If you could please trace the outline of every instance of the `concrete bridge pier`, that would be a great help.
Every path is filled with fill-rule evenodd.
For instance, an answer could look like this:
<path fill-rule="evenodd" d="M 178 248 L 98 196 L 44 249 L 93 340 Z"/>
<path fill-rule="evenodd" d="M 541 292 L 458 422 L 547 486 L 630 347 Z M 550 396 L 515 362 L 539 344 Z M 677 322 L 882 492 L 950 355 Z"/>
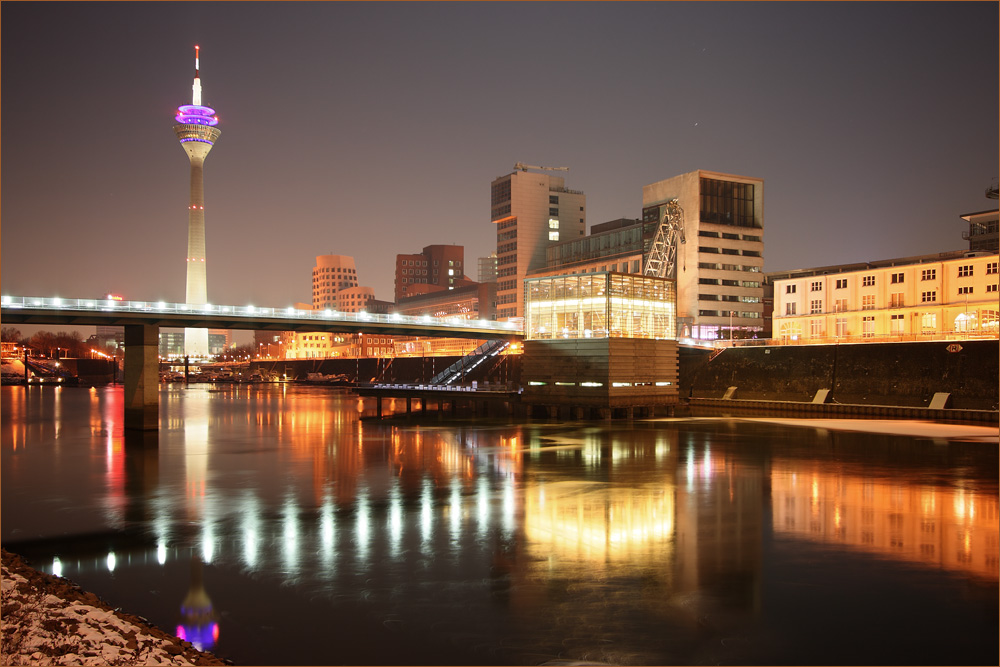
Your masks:
<path fill-rule="evenodd" d="M 124 329 L 124 428 L 132 430 L 155 431 L 159 428 L 158 409 L 159 371 L 158 343 L 158 325 L 136 324 L 125 324 Z"/>

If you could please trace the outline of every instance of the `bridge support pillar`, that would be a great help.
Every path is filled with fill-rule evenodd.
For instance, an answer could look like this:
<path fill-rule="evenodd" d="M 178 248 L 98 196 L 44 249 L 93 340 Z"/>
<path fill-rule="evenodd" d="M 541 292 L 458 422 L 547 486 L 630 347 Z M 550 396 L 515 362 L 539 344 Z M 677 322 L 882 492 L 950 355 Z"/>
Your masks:
<path fill-rule="evenodd" d="M 131 324 L 125 325 L 124 392 L 124 425 L 125 429 L 151 431 L 159 429 L 158 408 L 159 372 L 158 343 L 158 335 L 159 329 L 158 325 Z"/>

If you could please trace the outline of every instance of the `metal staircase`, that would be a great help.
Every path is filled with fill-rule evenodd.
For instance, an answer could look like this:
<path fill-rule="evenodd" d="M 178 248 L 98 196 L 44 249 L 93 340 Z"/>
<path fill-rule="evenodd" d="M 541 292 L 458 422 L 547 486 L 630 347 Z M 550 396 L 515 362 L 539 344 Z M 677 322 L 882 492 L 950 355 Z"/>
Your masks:
<path fill-rule="evenodd" d="M 495 357 L 509 346 L 509 342 L 504 340 L 488 340 L 473 351 L 433 377 L 428 383 L 432 385 L 448 385 L 463 377 L 487 360 Z"/>

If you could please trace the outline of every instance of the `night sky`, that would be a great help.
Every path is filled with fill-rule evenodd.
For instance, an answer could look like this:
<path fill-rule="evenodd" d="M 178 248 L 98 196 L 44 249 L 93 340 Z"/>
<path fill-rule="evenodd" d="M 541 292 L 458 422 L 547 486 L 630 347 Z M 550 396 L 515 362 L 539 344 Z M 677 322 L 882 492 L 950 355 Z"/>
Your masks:
<path fill-rule="evenodd" d="M 311 270 L 316 254 L 354 255 L 361 284 L 373 287 L 377 298 L 391 300 L 394 257 L 433 244 L 463 244 L 470 278 L 475 279 L 475 259 L 495 250 L 495 230 L 489 220 L 490 180 L 510 172 L 515 162 L 567 167 L 566 186 L 587 193 L 588 227 L 620 217 L 640 217 L 642 185 L 700 168 L 765 179 L 765 272 L 964 249 L 962 214 L 993 208 L 983 192 L 998 173 L 998 3 L 239 3 L 17 3 L 2 4 L 2 294 L 94 298 L 112 290 L 134 300 L 184 301 L 189 163 L 172 130 L 175 108 L 191 101 L 194 44 L 200 45 L 203 101 L 218 111 L 222 135 L 205 164 L 209 302 L 279 307 L 311 300 Z"/>

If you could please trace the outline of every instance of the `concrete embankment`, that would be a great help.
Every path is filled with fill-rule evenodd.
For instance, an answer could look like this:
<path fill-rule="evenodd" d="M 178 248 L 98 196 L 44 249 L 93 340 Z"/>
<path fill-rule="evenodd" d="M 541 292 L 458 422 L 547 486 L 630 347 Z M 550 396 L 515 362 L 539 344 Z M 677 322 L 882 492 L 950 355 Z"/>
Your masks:
<path fill-rule="evenodd" d="M 686 350 L 681 357 L 681 391 L 692 406 L 748 410 L 767 413 L 794 412 L 805 414 L 879 416 L 897 418 L 951 419 L 998 423 L 998 354 L 1000 347 L 997 340 L 854 344 L 818 346 L 735 347 L 713 356 L 703 351 Z"/>

